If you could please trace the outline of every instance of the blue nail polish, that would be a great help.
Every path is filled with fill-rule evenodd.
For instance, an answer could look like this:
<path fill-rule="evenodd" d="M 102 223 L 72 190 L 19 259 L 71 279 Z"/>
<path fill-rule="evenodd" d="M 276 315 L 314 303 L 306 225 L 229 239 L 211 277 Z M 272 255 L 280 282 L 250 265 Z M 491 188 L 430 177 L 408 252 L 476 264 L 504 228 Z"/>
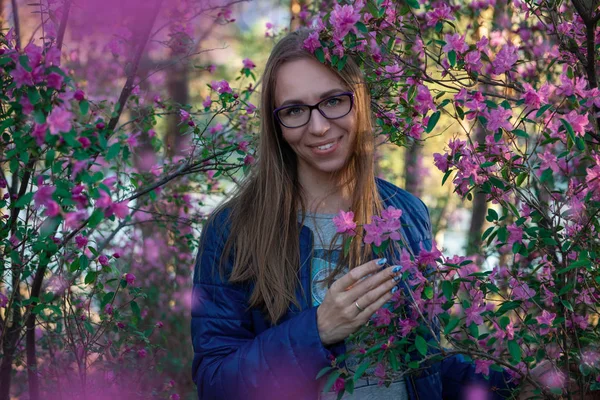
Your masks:
<path fill-rule="evenodd" d="M 396 282 L 400 282 L 401 278 L 400 276 L 394 276 L 393 278 Z"/>
<path fill-rule="evenodd" d="M 392 271 L 393 273 L 397 273 L 401 271 L 402 267 L 403 266 L 395 266 Z"/>
<path fill-rule="evenodd" d="M 394 294 L 399 289 L 398 286 L 394 286 L 391 290 L 391 293 Z"/>
<path fill-rule="evenodd" d="M 387 259 L 386 258 L 382 258 L 376 261 L 377 265 L 381 266 L 385 264 L 387 261 Z"/>

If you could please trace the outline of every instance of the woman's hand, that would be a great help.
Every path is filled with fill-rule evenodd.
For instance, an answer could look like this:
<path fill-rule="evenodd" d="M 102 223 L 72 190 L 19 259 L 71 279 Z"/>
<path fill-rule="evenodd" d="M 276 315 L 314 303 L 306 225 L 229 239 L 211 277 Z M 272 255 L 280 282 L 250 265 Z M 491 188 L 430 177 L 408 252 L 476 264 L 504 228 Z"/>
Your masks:
<path fill-rule="evenodd" d="M 322 343 L 328 345 L 342 341 L 357 330 L 369 320 L 371 316 L 389 300 L 394 295 L 391 291 L 397 283 L 394 278 L 400 269 L 394 266 L 381 270 L 385 260 L 379 264 L 374 260 L 353 269 L 333 283 L 327 292 L 323 301 L 317 310 L 317 319 L 318 329 Z"/>

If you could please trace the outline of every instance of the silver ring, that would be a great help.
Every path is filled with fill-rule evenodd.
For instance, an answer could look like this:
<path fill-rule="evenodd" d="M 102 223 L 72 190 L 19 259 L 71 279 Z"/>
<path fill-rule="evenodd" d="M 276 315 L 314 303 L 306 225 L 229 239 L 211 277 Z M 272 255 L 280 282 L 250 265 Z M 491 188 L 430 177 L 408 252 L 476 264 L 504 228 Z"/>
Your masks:
<path fill-rule="evenodd" d="M 357 301 L 356 300 L 355 305 L 359 311 L 359 312 L 363 312 L 364 310 L 364 309 L 360 307 Z"/>

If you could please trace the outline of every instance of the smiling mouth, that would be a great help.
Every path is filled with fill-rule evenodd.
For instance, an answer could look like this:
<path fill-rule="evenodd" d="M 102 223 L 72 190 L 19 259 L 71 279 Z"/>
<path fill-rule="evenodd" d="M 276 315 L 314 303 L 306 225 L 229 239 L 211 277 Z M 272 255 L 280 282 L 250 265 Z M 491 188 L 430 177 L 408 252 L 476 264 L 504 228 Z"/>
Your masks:
<path fill-rule="evenodd" d="M 325 150 L 329 149 L 335 145 L 339 140 L 341 138 L 337 138 L 327 143 L 317 146 L 310 146 L 308 147 L 315 148 L 321 150 Z"/>

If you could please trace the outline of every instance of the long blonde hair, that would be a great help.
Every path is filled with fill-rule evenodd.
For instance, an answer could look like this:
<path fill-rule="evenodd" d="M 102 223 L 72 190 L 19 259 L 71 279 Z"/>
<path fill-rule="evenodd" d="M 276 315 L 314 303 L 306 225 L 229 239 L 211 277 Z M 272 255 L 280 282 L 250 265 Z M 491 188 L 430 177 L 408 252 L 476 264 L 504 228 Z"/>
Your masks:
<path fill-rule="evenodd" d="M 295 293 L 299 280 L 300 255 L 298 211 L 304 216 L 306 208 L 298 178 L 296 154 L 283 138 L 281 130 L 273 115 L 275 104 L 275 88 L 277 72 L 284 63 L 300 59 L 316 58 L 302 47 L 311 30 L 301 29 L 287 35 L 277 43 L 272 51 L 265 67 L 261 100 L 261 132 L 257 152 L 257 160 L 248 177 L 238 188 L 232 197 L 213 212 L 213 217 L 223 210 L 229 208 L 230 233 L 224 247 L 220 272 L 224 274 L 223 262 L 234 247 L 234 265 L 228 280 L 232 283 L 251 282 L 255 285 L 249 301 L 249 307 L 260 307 L 272 323 L 276 323 L 287 311 L 291 303 L 299 306 Z M 336 174 L 341 186 L 348 185 L 351 189 L 351 208 L 359 225 L 370 222 L 372 215 L 380 212 L 382 207 L 375 181 L 374 158 L 374 140 L 371 117 L 370 96 L 361 71 L 356 62 L 349 57 L 342 71 L 329 67 L 355 95 L 355 105 L 357 112 L 357 131 L 352 151 L 345 169 Z M 335 276 L 346 264 L 352 268 L 371 259 L 371 246 L 361 246 L 362 239 L 357 238 L 349 250 L 348 256 L 341 259 L 331 276 Z"/>

